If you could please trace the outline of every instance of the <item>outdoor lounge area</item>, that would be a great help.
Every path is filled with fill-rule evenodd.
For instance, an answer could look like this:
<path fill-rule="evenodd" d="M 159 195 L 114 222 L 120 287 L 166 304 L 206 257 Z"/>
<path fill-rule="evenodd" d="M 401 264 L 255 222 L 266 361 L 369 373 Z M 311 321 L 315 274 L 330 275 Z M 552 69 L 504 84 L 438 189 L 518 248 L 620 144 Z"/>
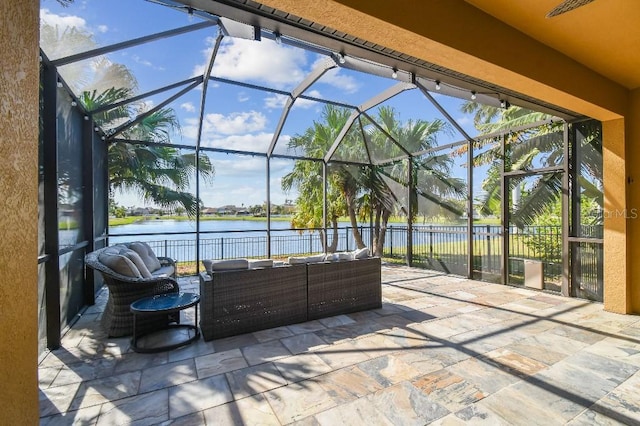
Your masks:
<path fill-rule="evenodd" d="M 640 424 L 640 267 L 638 164 L 640 160 L 640 10 L 634 2 L 595 0 L 451 0 L 379 2 L 336 0 L 29 0 L 0 2 L 0 201 L 0 309 L 1 315 L 0 398 L 5 404 L 0 424 L 443 424 Z"/>
<path fill-rule="evenodd" d="M 235 425 L 334 424 L 547 425 L 639 424 L 640 416 L 640 323 L 639 317 L 604 312 L 602 304 L 482 282 L 409 267 L 382 265 L 383 307 L 209 341 L 201 340 L 177 350 L 150 355 L 131 352 L 129 338 L 107 339 L 99 321 L 107 296 L 100 292 L 96 305 L 89 309 L 63 338 L 61 348 L 50 353 L 39 365 L 40 399 L 40 424 L 134 424 Z M 180 279 L 181 290 L 198 292 L 199 283 L 196 277 Z M 194 321 L 192 315 L 182 322 Z"/>

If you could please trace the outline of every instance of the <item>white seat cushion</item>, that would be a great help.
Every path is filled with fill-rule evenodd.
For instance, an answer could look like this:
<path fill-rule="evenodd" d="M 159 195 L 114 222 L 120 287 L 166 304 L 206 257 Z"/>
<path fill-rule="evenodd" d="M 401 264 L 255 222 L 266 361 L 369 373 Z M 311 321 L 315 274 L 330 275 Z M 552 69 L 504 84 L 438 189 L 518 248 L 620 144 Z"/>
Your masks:
<path fill-rule="evenodd" d="M 288 259 L 288 263 L 292 265 L 297 264 L 302 264 L 315 263 L 324 262 L 325 260 L 325 254 L 318 254 L 320 255 L 315 255 L 303 257 L 289 257 Z"/>
<path fill-rule="evenodd" d="M 106 252 L 102 252 L 98 257 L 98 259 L 102 264 L 116 272 L 122 275 L 137 278 L 143 278 L 140 272 L 135 265 L 130 259 L 123 255 L 112 253 Z"/>
<path fill-rule="evenodd" d="M 172 277 L 175 271 L 173 266 L 171 265 L 165 265 L 167 266 L 163 266 L 152 273 L 152 277 Z"/>

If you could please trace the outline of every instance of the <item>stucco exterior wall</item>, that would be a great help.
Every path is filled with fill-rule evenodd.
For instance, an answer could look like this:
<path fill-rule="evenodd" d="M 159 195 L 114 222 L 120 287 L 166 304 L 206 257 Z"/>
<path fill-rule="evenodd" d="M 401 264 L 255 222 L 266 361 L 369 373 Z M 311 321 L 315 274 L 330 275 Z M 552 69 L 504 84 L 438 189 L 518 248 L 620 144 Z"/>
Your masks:
<path fill-rule="evenodd" d="M 0 217 L 0 301 L 2 320 L 0 331 L 0 384 L 0 400 L 3 404 L 0 423 L 18 425 L 38 424 L 37 339 L 37 237 L 38 197 L 37 191 L 38 143 L 38 38 L 39 0 L 34 0 L 0 2 L 0 109 L 0 202 L 2 206 Z"/>
<path fill-rule="evenodd" d="M 619 313 L 630 313 L 630 294 L 628 282 L 627 251 L 627 246 L 630 241 L 627 224 L 628 218 L 632 213 L 628 207 L 626 191 L 627 187 L 627 178 L 625 144 L 625 119 L 603 122 L 603 140 L 608 142 L 603 144 L 603 179 L 605 183 L 604 204 L 604 224 L 605 228 L 604 239 L 604 267 L 605 271 L 604 302 L 608 310 Z"/>
<path fill-rule="evenodd" d="M 629 312 L 640 313 L 640 88 L 629 93 L 629 110 L 628 117 L 625 121 L 626 157 L 626 172 L 630 180 L 627 186 L 627 206 L 632 213 L 627 220 L 627 250 L 629 272 L 628 277 L 629 299 L 630 307 Z"/>

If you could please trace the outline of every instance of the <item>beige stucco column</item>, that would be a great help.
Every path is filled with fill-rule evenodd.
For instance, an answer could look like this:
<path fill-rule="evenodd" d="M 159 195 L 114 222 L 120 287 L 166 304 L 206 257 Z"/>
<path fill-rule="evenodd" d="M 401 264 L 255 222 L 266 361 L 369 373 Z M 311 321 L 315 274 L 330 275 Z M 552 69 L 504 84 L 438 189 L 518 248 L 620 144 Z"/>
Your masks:
<path fill-rule="evenodd" d="M 39 0 L 34 0 L 0 2 L 0 127 L 0 202 L 2 206 L 0 220 L 0 308 L 3 324 L 0 328 L 0 400 L 2 404 L 2 424 L 33 425 L 38 423 L 37 338 L 38 320 L 37 285 L 38 151 L 38 98 L 39 76 L 38 54 L 39 24 Z"/>
<path fill-rule="evenodd" d="M 617 119 L 603 122 L 603 166 L 604 198 L 604 301 L 607 310 L 619 313 L 629 313 L 630 307 L 629 268 L 627 264 L 627 246 L 632 241 L 629 237 L 627 224 L 630 211 L 628 206 L 626 193 L 627 181 L 625 143 L 625 119 Z"/>
<path fill-rule="evenodd" d="M 626 194 L 626 202 L 622 214 L 611 214 L 607 216 L 619 216 L 605 221 L 605 308 L 616 312 L 627 313 L 640 313 L 640 88 L 629 92 L 628 112 L 625 116 L 624 127 L 619 121 L 603 123 L 605 156 L 605 195 L 612 203 L 611 207 L 618 206 L 614 202 Z M 626 232 L 622 232 L 622 226 L 626 226 Z M 625 145 L 619 144 L 622 139 Z"/>

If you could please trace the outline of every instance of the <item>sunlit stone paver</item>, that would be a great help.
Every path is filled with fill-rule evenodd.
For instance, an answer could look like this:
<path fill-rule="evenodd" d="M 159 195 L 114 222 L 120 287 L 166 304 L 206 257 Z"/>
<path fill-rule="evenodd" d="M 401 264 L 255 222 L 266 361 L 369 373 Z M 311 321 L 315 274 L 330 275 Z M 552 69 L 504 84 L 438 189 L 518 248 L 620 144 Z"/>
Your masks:
<path fill-rule="evenodd" d="M 450 425 L 479 424 L 497 425 L 538 424 L 640 424 L 640 317 L 606 313 L 600 304 L 527 289 L 481 282 L 403 266 L 383 265 L 383 308 L 344 315 L 207 342 L 202 340 L 177 350 L 156 354 L 138 354 L 131 350 L 128 338 L 108 339 L 100 329 L 99 320 L 106 299 L 104 291 L 62 340 L 62 347 L 44 356 L 39 366 L 41 424 L 257 424 L 274 425 L 294 423 L 302 425 L 364 424 L 399 425 L 422 424 Z M 180 284 L 184 291 L 199 291 L 196 277 L 181 278 Z M 194 321 L 188 315 L 182 322 Z"/>

